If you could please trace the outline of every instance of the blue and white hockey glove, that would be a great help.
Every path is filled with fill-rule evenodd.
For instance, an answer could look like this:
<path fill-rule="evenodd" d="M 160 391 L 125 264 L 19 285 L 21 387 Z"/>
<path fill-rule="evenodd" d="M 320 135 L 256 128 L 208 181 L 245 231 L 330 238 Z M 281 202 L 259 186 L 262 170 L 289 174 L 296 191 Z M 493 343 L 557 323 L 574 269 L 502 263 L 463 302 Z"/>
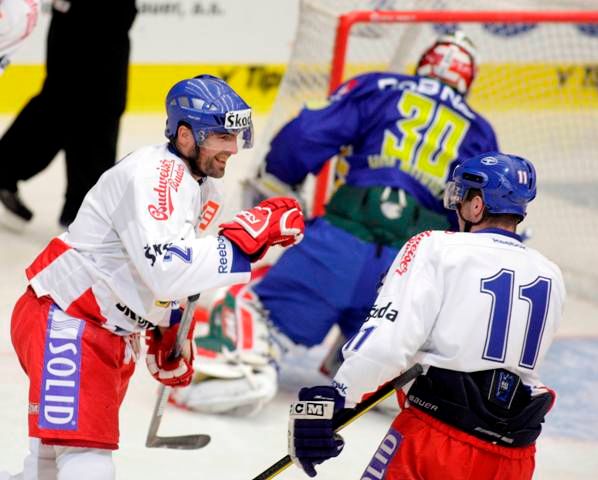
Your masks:
<path fill-rule="evenodd" d="M 299 393 L 299 401 L 292 404 L 290 410 L 288 437 L 288 452 L 293 462 L 310 477 L 316 476 L 315 466 L 331 458 L 339 455 L 345 445 L 341 436 L 333 432 L 333 414 L 344 407 L 344 400 L 333 386 L 318 386 L 309 388 L 302 388 Z"/>

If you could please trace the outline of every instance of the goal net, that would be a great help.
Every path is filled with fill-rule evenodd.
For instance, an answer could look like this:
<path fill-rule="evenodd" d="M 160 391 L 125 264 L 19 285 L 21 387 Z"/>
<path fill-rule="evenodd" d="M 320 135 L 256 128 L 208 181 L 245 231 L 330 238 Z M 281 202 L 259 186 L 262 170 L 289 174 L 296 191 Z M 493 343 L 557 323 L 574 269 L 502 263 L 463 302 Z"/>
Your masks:
<path fill-rule="evenodd" d="M 419 56 L 439 34 L 461 29 L 476 43 L 479 55 L 479 71 L 468 98 L 470 104 L 490 121 L 496 131 L 501 150 L 529 158 L 536 165 L 539 178 L 539 196 L 530 207 L 529 220 L 522 226 L 534 231 L 530 244 L 558 263 L 564 272 L 569 290 L 598 302 L 598 169 L 596 163 L 598 152 L 598 11 L 590 11 L 592 1 L 522 0 L 497 0 L 493 3 L 476 0 L 302 0 L 298 26 L 290 60 L 268 123 L 260 135 L 261 141 L 256 150 L 255 163 L 259 164 L 263 159 L 272 136 L 309 101 L 322 101 L 329 92 L 349 77 L 368 71 L 385 70 L 412 73 Z M 318 215 L 333 183 L 333 175 L 320 174 L 320 181 L 310 183 L 307 202 Z"/>

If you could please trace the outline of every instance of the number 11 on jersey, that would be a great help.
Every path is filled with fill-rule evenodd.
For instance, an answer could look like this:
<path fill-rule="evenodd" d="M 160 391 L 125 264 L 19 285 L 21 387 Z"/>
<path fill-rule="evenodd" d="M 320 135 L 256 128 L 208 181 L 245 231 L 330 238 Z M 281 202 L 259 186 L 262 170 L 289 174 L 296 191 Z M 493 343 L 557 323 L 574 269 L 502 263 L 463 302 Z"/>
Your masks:
<path fill-rule="evenodd" d="M 490 277 L 481 279 L 480 293 L 491 295 L 492 299 L 492 304 L 483 355 L 484 359 L 501 363 L 505 361 L 514 296 L 515 278 L 515 272 L 507 269 L 501 269 L 498 273 Z M 519 365 L 524 368 L 534 369 L 540 347 L 548 310 L 551 288 L 551 279 L 543 277 L 537 277 L 533 282 L 518 287 L 518 295 L 517 299 L 528 303 L 528 313 L 523 345 Z"/>

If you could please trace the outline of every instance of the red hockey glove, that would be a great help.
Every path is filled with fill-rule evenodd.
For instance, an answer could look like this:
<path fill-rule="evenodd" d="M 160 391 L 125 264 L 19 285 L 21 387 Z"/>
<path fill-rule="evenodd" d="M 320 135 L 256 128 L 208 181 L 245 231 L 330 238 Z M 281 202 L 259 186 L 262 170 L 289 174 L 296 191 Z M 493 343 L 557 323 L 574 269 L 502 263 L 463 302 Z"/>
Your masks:
<path fill-rule="evenodd" d="M 162 331 L 158 328 L 147 332 L 146 341 L 148 348 L 146 356 L 146 364 L 148 369 L 154 378 L 165 385 L 181 387 L 189 385 L 192 379 L 193 373 L 193 350 L 192 346 L 193 328 L 191 328 L 187 337 L 188 341 L 183 349 L 180 357 L 176 358 L 172 358 L 175 346 L 179 323 Z"/>
<path fill-rule="evenodd" d="M 300 205 L 295 199 L 284 197 L 275 197 L 260 202 L 256 207 L 238 213 L 231 222 L 221 224 L 219 233 L 227 238 L 249 256 L 252 263 L 263 257 L 270 246 L 275 245 L 288 246 L 296 244 L 303 238 L 304 228 L 303 216 Z"/>

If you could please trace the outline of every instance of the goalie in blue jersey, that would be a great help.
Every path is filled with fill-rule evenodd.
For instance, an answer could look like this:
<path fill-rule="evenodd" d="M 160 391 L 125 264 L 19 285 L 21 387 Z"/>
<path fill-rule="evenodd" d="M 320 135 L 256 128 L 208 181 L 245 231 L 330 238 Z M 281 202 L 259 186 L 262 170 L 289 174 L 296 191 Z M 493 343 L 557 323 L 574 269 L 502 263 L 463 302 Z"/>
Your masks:
<path fill-rule="evenodd" d="M 376 286 L 405 241 L 418 232 L 429 229 L 449 229 L 453 221 L 442 203 L 445 184 L 460 161 L 498 148 L 494 131 L 488 122 L 467 104 L 466 96 L 476 75 L 476 53 L 473 43 L 461 32 L 439 37 L 421 57 L 415 75 L 381 72 L 363 74 L 344 82 L 319 109 L 306 107 L 275 136 L 265 160 L 265 173 L 292 187 L 301 184 L 308 174 L 317 174 L 328 159 L 340 154 L 339 164 L 346 176 L 327 204 L 325 214 L 308 223 L 303 243 L 285 253 L 272 268 L 249 285 L 232 289 L 213 311 L 203 336 L 196 339 L 198 353 L 195 368 L 199 373 L 190 387 L 175 390 L 171 399 L 176 403 L 201 412 L 246 414 L 258 411 L 277 391 L 276 366 L 283 354 L 297 345 L 310 347 L 320 344 L 335 324 L 347 339 L 357 332 L 376 298 Z"/>

